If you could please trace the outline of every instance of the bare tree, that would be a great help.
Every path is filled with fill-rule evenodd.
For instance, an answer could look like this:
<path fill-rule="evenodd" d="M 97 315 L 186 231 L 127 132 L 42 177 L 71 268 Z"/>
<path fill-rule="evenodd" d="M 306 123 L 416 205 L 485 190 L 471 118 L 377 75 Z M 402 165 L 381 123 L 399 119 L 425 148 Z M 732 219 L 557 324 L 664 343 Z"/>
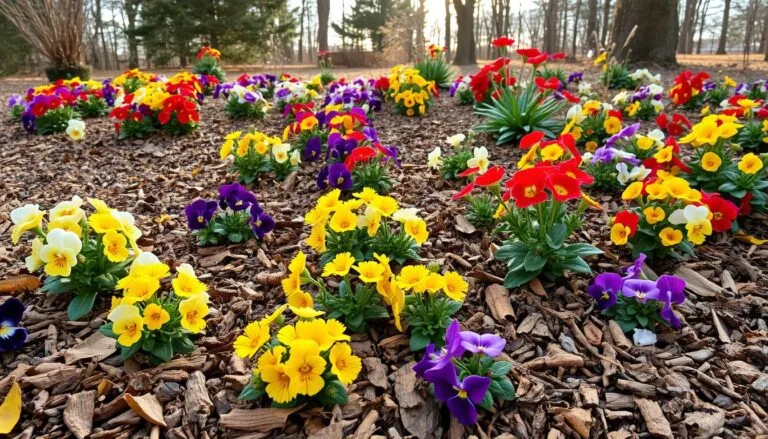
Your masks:
<path fill-rule="evenodd" d="M 607 44 L 608 32 L 611 16 L 611 0 L 604 0 L 603 6 L 603 10 L 601 36 L 601 42 L 604 47 Z"/>
<path fill-rule="evenodd" d="M 124 0 L 124 8 L 127 20 L 127 26 L 125 32 L 127 38 L 129 55 L 128 64 L 128 68 L 138 68 L 139 64 L 138 43 L 136 33 L 136 20 L 138 15 L 138 11 L 141 0 Z"/>
<path fill-rule="evenodd" d="M 577 0 L 575 12 L 575 16 L 573 26 L 573 30 L 571 50 L 571 56 L 575 57 L 577 48 L 577 39 L 578 25 L 580 17 L 581 8 L 582 0 Z"/>
<path fill-rule="evenodd" d="M 677 0 L 616 0 L 616 10 L 611 37 L 611 41 L 618 46 L 614 54 L 618 59 L 633 62 L 652 62 L 669 65 L 676 64 L 676 52 L 678 33 Z"/>
<path fill-rule="evenodd" d="M 587 24 L 586 31 L 586 37 L 585 46 L 589 49 L 596 49 L 599 43 L 597 39 L 598 25 L 598 0 L 588 0 Z"/>
<path fill-rule="evenodd" d="M 549 0 L 546 5 L 544 42 L 544 51 L 551 53 L 556 52 L 558 43 L 557 38 L 558 10 L 558 0 Z"/>
<path fill-rule="evenodd" d="M 328 51 L 328 22 L 330 10 L 330 0 L 317 0 L 318 29 L 317 43 L 319 51 Z"/>
<path fill-rule="evenodd" d="M 731 3 L 731 0 L 724 0 L 724 8 L 720 35 L 716 54 L 726 54 L 727 47 L 727 38 L 729 22 L 729 15 Z"/>
<path fill-rule="evenodd" d="M 445 0 L 445 35 L 445 42 L 446 58 L 449 59 L 451 52 L 451 21 L 450 4 L 451 4 L 450 0 Z"/>
<path fill-rule="evenodd" d="M 710 3 L 710 0 L 703 0 L 702 5 L 701 12 L 699 18 L 699 35 L 696 49 L 696 53 L 699 54 L 701 53 L 702 44 L 703 38 L 703 34 L 706 21 L 706 18 Z"/>
<path fill-rule="evenodd" d="M 298 59 L 297 59 L 299 63 L 303 63 L 304 41 L 304 19 L 306 8 L 306 0 L 302 0 L 301 5 L 299 22 L 300 28 L 299 32 L 298 49 Z"/>
<path fill-rule="evenodd" d="M 474 33 L 474 18 L 475 0 L 453 0 L 454 8 L 456 12 L 457 22 L 457 46 L 453 62 L 457 65 L 469 65 L 476 64 L 475 40 Z"/>

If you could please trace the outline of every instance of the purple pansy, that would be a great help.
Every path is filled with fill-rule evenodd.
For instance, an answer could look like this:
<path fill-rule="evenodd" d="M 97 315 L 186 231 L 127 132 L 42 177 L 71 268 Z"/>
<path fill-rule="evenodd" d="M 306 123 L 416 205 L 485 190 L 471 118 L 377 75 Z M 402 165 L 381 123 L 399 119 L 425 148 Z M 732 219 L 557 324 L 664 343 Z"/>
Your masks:
<path fill-rule="evenodd" d="M 648 295 L 658 294 L 658 290 L 655 282 L 649 280 L 639 279 L 629 279 L 624 282 L 622 288 L 622 295 L 626 297 L 633 297 L 644 301 Z"/>
<path fill-rule="evenodd" d="M 440 401 L 446 403 L 452 415 L 463 425 L 474 425 L 477 421 L 478 414 L 475 405 L 480 404 L 483 400 L 491 382 L 490 378 L 482 376 L 470 375 L 460 381 L 455 366 L 449 362 L 445 367 L 430 372 L 427 380 L 433 383 L 435 396 Z"/>
<path fill-rule="evenodd" d="M 644 253 L 640 253 L 637 258 L 632 265 L 625 268 L 623 280 L 633 279 L 637 279 L 642 273 L 642 268 L 647 257 Z"/>
<path fill-rule="evenodd" d="M 256 203 L 256 197 L 243 186 L 238 183 L 234 183 L 220 186 L 219 190 L 220 194 L 220 203 L 223 209 L 228 207 L 235 211 L 241 211 L 249 208 L 251 204 Z"/>
<path fill-rule="evenodd" d="M 196 199 L 189 204 L 185 209 L 185 213 L 188 225 L 191 230 L 199 230 L 205 228 L 215 213 L 218 207 L 218 203 L 215 201 L 208 201 L 201 199 Z"/>
<path fill-rule="evenodd" d="M 22 302 L 16 298 L 10 298 L 0 305 L 0 353 L 14 351 L 20 349 L 25 343 L 28 334 L 25 328 L 19 327 L 23 314 L 25 308 Z"/>
<path fill-rule="evenodd" d="M 684 280 L 678 277 L 670 275 L 661 275 L 656 282 L 656 291 L 647 294 L 645 300 L 654 299 L 664 304 L 660 314 L 673 328 L 678 329 L 681 325 L 681 321 L 675 314 L 672 309 L 672 304 L 682 304 L 685 300 L 685 294 L 684 292 L 686 284 Z"/>
<path fill-rule="evenodd" d="M 461 337 L 461 346 L 467 351 L 477 354 L 484 354 L 490 357 L 495 357 L 501 354 L 507 342 L 501 337 L 495 334 L 480 334 L 470 331 L 463 331 L 460 333 Z"/>
<path fill-rule="evenodd" d="M 302 155 L 302 159 L 307 162 L 311 162 L 315 161 L 320 158 L 322 151 L 322 139 L 319 137 L 313 137 L 308 140 L 305 148 Z"/>
<path fill-rule="evenodd" d="M 594 283 L 588 287 L 587 293 L 597 301 L 598 309 L 605 310 L 616 304 L 618 298 L 617 294 L 622 290 L 623 280 L 620 275 L 613 273 L 602 273 L 596 277 Z"/>
<path fill-rule="evenodd" d="M 337 188 L 343 191 L 349 191 L 353 185 L 352 177 L 350 172 L 344 163 L 333 163 L 328 166 L 328 185 L 333 188 Z"/>
<path fill-rule="evenodd" d="M 249 224 L 255 236 L 260 240 L 264 238 L 266 234 L 271 232 L 275 226 L 275 220 L 263 210 L 257 202 L 252 204 L 250 210 L 250 216 Z"/>
<path fill-rule="evenodd" d="M 420 362 L 414 365 L 413 369 L 417 376 L 424 377 L 425 373 L 434 369 L 439 369 L 450 363 L 452 358 L 462 356 L 466 349 L 462 346 L 462 341 L 460 327 L 458 321 L 454 319 L 446 330 L 445 339 L 446 344 L 439 352 L 435 353 L 435 344 L 430 344 L 426 347 L 424 356 Z"/>

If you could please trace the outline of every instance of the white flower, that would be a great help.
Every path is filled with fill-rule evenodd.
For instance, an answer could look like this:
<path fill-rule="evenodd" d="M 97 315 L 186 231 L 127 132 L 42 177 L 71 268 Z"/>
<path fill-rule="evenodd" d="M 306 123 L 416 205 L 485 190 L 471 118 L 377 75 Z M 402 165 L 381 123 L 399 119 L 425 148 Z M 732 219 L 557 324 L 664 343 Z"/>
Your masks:
<path fill-rule="evenodd" d="M 587 58 L 589 58 L 589 59 L 593 58 L 595 54 L 594 51 L 595 50 L 590 49 L 587 54 Z"/>
<path fill-rule="evenodd" d="M 578 84 L 577 89 L 579 95 L 584 96 L 588 96 L 592 94 L 593 93 L 592 86 L 590 83 L 584 82 L 583 81 Z"/>
<path fill-rule="evenodd" d="M 401 208 L 394 212 L 392 216 L 394 220 L 402 223 L 411 220 L 419 219 L 418 214 L 418 208 Z"/>
<path fill-rule="evenodd" d="M 653 129 L 647 134 L 647 138 L 648 137 L 655 141 L 656 145 L 656 146 L 661 147 L 664 145 L 665 135 L 660 129 Z"/>
<path fill-rule="evenodd" d="M 25 257 L 25 265 L 29 272 L 32 273 L 36 271 L 44 265 L 43 261 L 40 258 L 40 251 L 43 246 L 43 242 L 40 238 L 36 238 L 32 241 L 31 246 L 32 250 L 30 256 Z"/>
<path fill-rule="evenodd" d="M 628 97 L 628 92 L 625 90 L 623 90 L 618 93 L 612 98 L 612 103 L 615 105 L 626 103 L 627 100 L 629 96 Z"/>
<path fill-rule="evenodd" d="M 589 152 L 586 152 L 582 154 L 582 163 L 588 163 L 591 159 L 593 157 L 593 153 Z"/>
<path fill-rule="evenodd" d="M 626 185 L 629 181 L 642 181 L 650 174 L 651 170 L 646 168 L 643 166 L 636 166 L 630 171 L 628 171 L 628 167 L 626 163 L 620 161 L 616 166 L 618 173 L 617 179 L 622 185 Z"/>
<path fill-rule="evenodd" d="M 610 111 L 614 109 L 614 106 L 608 103 L 604 102 L 602 104 L 601 102 L 601 107 L 604 112 L 606 112 Z"/>
<path fill-rule="evenodd" d="M 580 123 L 584 120 L 585 116 L 583 113 L 582 105 L 578 104 L 574 104 L 568 111 L 566 115 L 566 120 L 570 122 L 571 120 L 575 119 L 576 123 Z"/>
<path fill-rule="evenodd" d="M 651 104 L 654 109 L 655 112 L 658 113 L 662 112 L 664 109 L 664 105 L 661 101 L 657 100 L 651 100 Z"/>
<path fill-rule="evenodd" d="M 130 271 L 134 271 L 137 267 L 155 264 L 159 264 L 160 262 L 159 258 L 151 252 L 145 251 L 141 251 L 134 259 L 130 267 Z"/>
<path fill-rule="evenodd" d="M 488 153 L 487 149 L 484 147 L 474 147 L 474 156 L 466 162 L 469 168 L 478 168 L 478 173 L 482 174 L 486 172 L 489 166 Z"/>
<path fill-rule="evenodd" d="M 621 163 L 617 163 L 615 167 L 618 172 L 617 179 L 622 185 L 626 185 L 630 179 L 630 173 L 629 175 L 627 164 L 623 162 L 619 162 Z"/>
<path fill-rule="evenodd" d="M 455 148 L 459 148 L 461 144 L 466 138 L 466 136 L 462 133 L 460 133 L 446 138 L 446 142 L 450 145 Z"/>
<path fill-rule="evenodd" d="M 82 243 L 79 237 L 73 232 L 61 229 L 54 229 L 49 231 L 46 237 L 46 244 L 41 247 L 39 251 L 39 258 L 45 265 L 45 272 L 50 276 L 54 276 L 69 277 L 71 273 L 71 268 L 78 264 L 77 257 L 82 248 Z"/>
<path fill-rule="evenodd" d="M 79 196 L 75 195 L 70 201 L 63 201 L 59 203 L 53 208 L 50 210 L 49 215 L 50 220 L 54 220 L 58 218 L 67 217 L 71 217 L 75 222 L 79 222 L 85 216 L 85 212 L 81 208 L 83 201 Z"/>
<path fill-rule="evenodd" d="M 633 339 L 635 346 L 650 346 L 655 344 L 657 340 L 656 334 L 650 330 L 639 328 L 634 328 Z"/>
<path fill-rule="evenodd" d="M 300 154 L 298 150 L 296 150 L 291 153 L 290 158 L 290 162 L 291 166 L 296 166 L 301 163 L 300 156 Z"/>
<path fill-rule="evenodd" d="M 279 144 L 272 147 L 272 153 L 276 162 L 279 163 L 285 163 L 289 158 L 288 152 L 292 146 L 289 144 Z"/>
<path fill-rule="evenodd" d="M 663 93 L 664 90 L 663 87 L 657 84 L 650 84 L 648 87 L 649 91 L 651 95 L 655 95 Z"/>
<path fill-rule="evenodd" d="M 85 136 L 85 124 L 83 121 L 75 119 L 71 119 L 68 123 L 66 130 L 66 134 L 73 140 L 77 141 L 82 140 Z"/>
<path fill-rule="evenodd" d="M 435 147 L 428 155 L 428 164 L 429 168 L 437 170 L 442 164 L 441 156 L 442 152 L 440 147 Z"/>
<path fill-rule="evenodd" d="M 683 209 L 679 209 L 670 214 L 668 220 L 672 224 L 677 225 L 690 223 L 691 222 L 695 222 L 707 219 L 709 214 L 709 209 L 705 206 L 688 205 Z"/>

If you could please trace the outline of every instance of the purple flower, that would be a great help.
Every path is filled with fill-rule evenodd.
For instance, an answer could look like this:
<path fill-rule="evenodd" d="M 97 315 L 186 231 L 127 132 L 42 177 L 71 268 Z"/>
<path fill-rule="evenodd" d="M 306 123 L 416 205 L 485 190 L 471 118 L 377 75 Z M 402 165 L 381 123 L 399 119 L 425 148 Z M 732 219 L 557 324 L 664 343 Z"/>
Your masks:
<path fill-rule="evenodd" d="M 458 321 L 454 319 L 446 330 L 445 339 L 446 345 L 437 353 L 435 353 L 435 344 L 430 344 L 426 347 L 424 357 L 412 368 L 418 377 L 424 377 L 426 372 L 432 370 L 441 369 L 451 362 L 451 358 L 460 357 L 466 351 L 462 344 L 462 340 L 460 328 Z"/>
<path fill-rule="evenodd" d="M 632 265 L 624 269 L 624 280 L 633 279 L 637 279 L 642 272 L 642 266 L 643 266 L 647 256 L 643 253 L 640 253 L 637 258 Z"/>
<path fill-rule="evenodd" d="M 311 162 L 315 161 L 320 158 L 322 151 L 322 139 L 319 137 L 313 137 L 308 140 L 305 148 L 302 155 L 302 159 L 307 162 Z"/>
<path fill-rule="evenodd" d="M 16 106 L 23 106 L 24 104 L 24 100 L 21 95 L 17 94 L 13 94 L 9 97 L 8 104 L 8 108 L 12 108 Z"/>
<path fill-rule="evenodd" d="M 655 282 L 649 280 L 633 279 L 629 279 L 624 282 L 621 291 L 623 296 L 628 297 L 634 297 L 643 300 L 650 295 L 658 294 L 658 290 Z"/>
<path fill-rule="evenodd" d="M 664 304 L 660 314 L 673 328 L 678 329 L 681 325 L 681 321 L 675 314 L 672 309 L 672 304 L 682 304 L 685 300 L 685 294 L 684 292 L 686 284 L 684 280 L 678 277 L 670 275 L 661 275 L 656 282 L 656 290 L 647 294 L 645 300 L 654 299 Z"/>
<path fill-rule="evenodd" d="M 257 202 L 251 205 L 250 212 L 251 217 L 249 223 L 254 234 L 259 240 L 263 239 L 267 233 L 269 233 L 275 228 L 275 220 L 263 210 Z"/>
<path fill-rule="evenodd" d="M 471 331 L 463 331 L 460 333 L 461 339 L 461 346 L 470 352 L 477 354 L 484 354 L 490 357 L 495 357 L 501 354 L 506 344 L 506 340 L 495 334 L 483 334 L 481 335 Z"/>
<path fill-rule="evenodd" d="M 567 81 L 569 83 L 577 83 L 582 81 L 583 77 L 583 72 L 573 72 L 568 76 Z"/>
<path fill-rule="evenodd" d="M 613 306 L 617 301 L 617 293 L 622 290 L 623 280 L 620 275 L 613 273 L 603 273 L 596 276 L 594 283 L 588 287 L 587 293 L 597 301 L 598 309 L 605 310 Z"/>
<path fill-rule="evenodd" d="M 201 199 L 196 199 L 189 204 L 185 209 L 185 213 L 188 225 L 191 230 L 199 230 L 205 228 L 215 213 L 218 207 L 217 201 L 208 201 Z"/>
<path fill-rule="evenodd" d="M 220 186 L 219 190 L 220 194 L 220 204 L 223 209 L 228 207 L 235 211 L 241 211 L 249 208 L 251 204 L 256 203 L 256 197 L 244 187 L 238 183 L 234 183 L 232 184 Z"/>
<path fill-rule="evenodd" d="M 349 191 L 353 185 L 352 177 L 350 172 L 344 163 L 333 163 L 329 165 L 328 172 L 328 183 L 330 187 L 339 189 L 343 191 Z"/>
<path fill-rule="evenodd" d="M 328 186 L 329 166 L 327 165 L 322 167 L 319 172 L 316 178 L 316 183 L 319 189 L 326 190 Z"/>
<path fill-rule="evenodd" d="M 460 381 L 455 367 L 452 363 L 448 363 L 444 368 L 430 372 L 427 379 L 434 384 L 435 397 L 440 401 L 446 403 L 452 415 L 463 425 L 474 425 L 477 421 L 477 410 L 475 405 L 482 402 L 491 383 L 491 378 L 471 375 Z"/>
<path fill-rule="evenodd" d="M 28 334 L 26 329 L 19 326 L 25 308 L 22 302 L 16 298 L 10 298 L 0 305 L 0 353 L 14 351 L 20 349 L 25 343 Z"/>

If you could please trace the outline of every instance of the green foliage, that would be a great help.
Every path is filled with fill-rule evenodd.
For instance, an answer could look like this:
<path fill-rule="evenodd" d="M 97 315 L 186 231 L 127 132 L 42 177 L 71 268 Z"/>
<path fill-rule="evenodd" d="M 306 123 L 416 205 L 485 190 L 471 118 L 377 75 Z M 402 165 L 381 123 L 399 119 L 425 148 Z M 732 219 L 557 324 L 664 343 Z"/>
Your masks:
<path fill-rule="evenodd" d="M 470 223 L 481 228 L 489 228 L 494 225 L 495 222 L 494 215 L 499 204 L 491 195 L 483 193 L 483 194 L 469 198 L 469 202 L 467 209 L 466 216 Z"/>
<path fill-rule="evenodd" d="M 367 332 L 370 321 L 390 317 L 387 311 L 382 305 L 381 296 L 376 290 L 375 285 L 369 285 L 357 283 L 353 289 L 350 284 L 349 280 L 345 279 L 340 283 L 338 295 L 323 291 L 317 296 L 319 309 L 327 312 L 327 317 L 342 321 L 350 331 L 357 333 Z"/>
<path fill-rule="evenodd" d="M 32 63 L 31 55 L 35 52 L 26 41 L 16 27 L 2 14 L 0 14 L 0 39 L 3 43 L 0 47 L 0 57 L 3 61 L 0 64 L 0 76 L 5 76 L 17 73 L 29 67 Z"/>
<path fill-rule="evenodd" d="M 67 128 L 69 120 L 81 118 L 76 110 L 70 106 L 67 105 L 46 111 L 43 115 L 35 119 L 35 133 L 43 135 L 61 132 L 64 132 Z"/>
<path fill-rule="evenodd" d="M 203 56 L 201 59 L 196 61 L 194 65 L 193 72 L 197 74 L 215 76 L 220 82 L 224 82 L 226 77 L 224 69 L 220 66 L 218 61 L 216 58 L 209 56 Z"/>
<path fill-rule="evenodd" d="M 491 379 L 491 384 L 481 406 L 487 410 L 492 410 L 494 400 L 499 401 L 513 401 L 516 397 L 516 392 L 513 384 L 507 376 L 512 367 L 512 363 L 505 361 L 497 361 L 493 358 L 483 355 L 475 355 L 471 357 L 462 357 L 456 361 L 456 365 L 459 376 L 462 380 L 469 375 L 486 376 Z"/>
<path fill-rule="evenodd" d="M 266 104 L 263 101 L 259 100 L 253 103 L 247 102 L 239 102 L 239 98 L 233 94 L 228 99 L 225 105 L 224 109 L 227 116 L 233 119 L 250 119 L 259 120 L 264 118 L 267 112 Z"/>
<path fill-rule="evenodd" d="M 441 52 L 435 59 L 428 56 L 419 60 L 414 64 L 414 68 L 418 70 L 421 76 L 428 81 L 434 81 L 437 86 L 441 88 L 449 88 L 454 77 L 454 73 Z"/>
<path fill-rule="evenodd" d="M 411 335 L 409 341 L 410 349 L 415 352 L 424 349 L 428 344 L 433 343 L 439 348 L 444 344 L 445 331 L 451 323 L 453 315 L 461 308 L 462 304 L 441 295 L 425 294 L 407 295 L 404 313 Z"/>
<path fill-rule="evenodd" d="M 550 279 L 561 278 L 566 271 L 581 273 L 591 273 L 591 267 L 584 261 L 583 257 L 600 254 L 603 252 L 590 244 L 565 244 L 566 239 L 581 226 L 581 208 L 576 213 L 569 213 L 566 205 L 551 199 L 546 202 L 527 208 L 513 208 L 506 213 L 496 231 L 510 236 L 496 252 L 495 258 L 507 263 L 507 272 L 504 283 L 507 288 L 519 287 L 542 274 Z"/>
<path fill-rule="evenodd" d="M 137 121 L 129 117 L 121 122 L 118 137 L 121 140 L 128 138 L 144 138 L 157 131 L 153 123 L 152 118 L 148 117 L 144 117 L 143 119 Z"/>
<path fill-rule="evenodd" d="M 534 131 L 541 131 L 551 138 L 555 138 L 563 127 L 562 121 L 556 120 L 552 117 L 565 107 L 565 102 L 546 96 L 531 83 L 526 88 L 506 87 L 500 89 L 499 97 L 493 97 L 490 102 L 479 103 L 475 107 L 475 114 L 482 116 L 486 119 L 475 127 L 475 131 L 489 133 L 495 136 L 499 145 L 517 141 L 525 135 Z"/>
<path fill-rule="evenodd" d="M 384 31 L 386 22 L 411 6 L 404 1 L 400 0 L 357 0 L 350 13 L 345 12 L 342 24 L 331 23 L 331 27 L 341 38 L 358 44 L 369 37 L 375 51 L 382 51 L 384 47 Z"/>
<path fill-rule="evenodd" d="M 736 141 L 741 148 L 748 150 L 754 150 L 763 151 L 768 150 L 768 143 L 764 139 L 768 138 L 768 134 L 763 129 L 763 125 L 759 122 L 750 121 L 745 123 L 743 128 L 741 128 L 737 137 Z"/>
<path fill-rule="evenodd" d="M 594 177 L 594 182 L 589 187 L 593 189 L 607 191 L 617 191 L 623 188 L 617 178 L 618 172 L 615 167 L 616 163 L 612 161 L 607 163 L 604 162 L 592 163 L 587 162 L 584 166 L 584 170 L 592 176 Z"/>
<path fill-rule="evenodd" d="M 629 70 L 625 64 L 615 63 L 608 63 L 605 68 L 600 78 L 601 82 L 609 89 L 636 89 L 640 82 L 632 78 Z"/>
<path fill-rule="evenodd" d="M 443 163 L 440 170 L 443 179 L 448 180 L 458 180 L 461 178 L 458 176 L 468 168 L 467 161 L 473 157 L 473 152 L 468 148 L 461 148 L 456 150 L 454 154 L 443 158 Z"/>
<path fill-rule="evenodd" d="M 605 315 L 614 319 L 619 325 L 624 332 L 629 332 L 638 327 L 650 330 L 654 329 L 657 322 L 667 326 L 668 324 L 660 315 L 660 310 L 662 302 L 655 300 L 650 300 L 644 303 L 641 301 L 618 294 L 618 299 L 616 304 L 610 308 L 604 311 Z"/>
<path fill-rule="evenodd" d="M 24 105 L 15 105 L 11 108 L 10 113 L 10 117 L 14 122 L 18 122 L 21 121 L 21 117 L 25 108 Z"/>
<path fill-rule="evenodd" d="M 408 261 L 421 259 L 418 253 L 419 247 L 414 239 L 409 236 L 401 229 L 396 232 L 390 228 L 383 220 L 377 234 L 368 242 L 368 249 L 366 253 L 366 260 L 372 259 L 374 253 L 386 255 L 392 260 L 401 265 Z"/>
<path fill-rule="evenodd" d="M 460 105 L 469 105 L 474 104 L 474 96 L 471 90 L 467 88 L 460 91 L 457 91 L 454 97 L 455 101 Z"/>
<path fill-rule="evenodd" d="M 223 243 L 243 243 L 254 237 L 254 235 L 249 224 L 250 214 L 248 210 L 236 211 L 226 210 L 220 212 L 215 216 L 211 220 L 205 228 L 193 232 L 201 246 L 222 244 Z"/>
<path fill-rule="evenodd" d="M 393 185 L 392 179 L 389 175 L 387 165 L 378 160 L 374 159 L 367 163 L 361 163 L 356 165 L 352 172 L 353 187 L 351 192 L 358 192 L 367 187 L 374 189 L 378 194 L 387 194 L 391 189 Z"/>
<path fill-rule="evenodd" d="M 325 86 L 329 84 L 334 81 L 335 81 L 336 78 L 332 71 L 326 69 L 322 69 L 320 73 L 320 79 L 323 86 Z"/>
<path fill-rule="evenodd" d="M 90 95 L 87 100 L 78 100 L 77 105 L 77 112 L 85 118 L 100 117 L 107 115 L 110 112 L 109 107 L 105 99 Z"/>

